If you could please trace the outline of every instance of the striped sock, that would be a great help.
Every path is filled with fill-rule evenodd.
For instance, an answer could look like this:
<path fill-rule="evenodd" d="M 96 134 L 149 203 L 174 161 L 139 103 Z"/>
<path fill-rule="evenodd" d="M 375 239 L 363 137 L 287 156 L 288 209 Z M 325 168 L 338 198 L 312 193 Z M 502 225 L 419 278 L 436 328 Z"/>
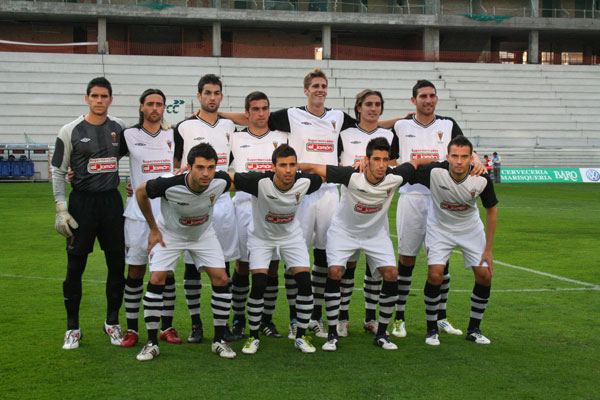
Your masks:
<path fill-rule="evenodd" d="M 202 285 L 201 276 L 194 264 L 185 264 L 184 285 L 184 291 L 188 308 L 192 321 L 192 325 L 196 326 L 201 325 L 200 312 L 201 293 Z"/>
<path fill-rule="evenodd" d="M 252 275 L 252 289 L 250 293 L 250 297 L 248 299 L 248 319 L 251 336 L 258 338 L 258 333 L 263 312 L 264 306 L 264 300 L 265 290 L 267 283 L 267 275 L 263 273 L 257 273 Z"/>
<path fill-rule="evenodd" d="M 405 321 L 405 308 L 409 294 L 411 285 L 412 277 L 414 266 L 405 266 L 399 263 L 398 268 L 398 300 L 396 304 L 396 320 L 401 320 Z"/>
<path fill-rule="evenodd" d="M 264 292 L 264 307 L 262 319 L 262 322 L 267 323 L 271 322 L 275 310 L 278 293 L 278 277 L 274 277 L 268 276 L 266 283 L 266 288 Z"/>
<path fill-rule="evenodd" d="M 168 275 L 166 279 L 165 286 L 163 293 L 163 309 L 161 319 L 162 317 L 162 330 L 164 331 L 171 327 L 174 313 L 174 309 L 176 297 L 175 281 L 174 276 Z"/>
<path fill-rule="evenodd" d="M 383 281 L 381 292 L 379 299 L 379 314 L 377 336 L 381 336 L 386 334 L 386 331 L 394 310 L 394 305 L 396 304 L 398 295 L 398 286 L 396 282 Z"/>
<path fill-rule="evenodd" d="M 447 263 L 444 269 L 443 281 L 441 287 L 441 298 L 440 303 L 438 309 L 438 320 L 447 318 L 446 309 L 449 291 L 450 283 L 449 264 Z"/>
<path fill-rule="evenodd" d="M 285 283 L 286 295 L 289 308 L 289 316 L 290 320 L 297 319 L 296 310 L 296 298 L 298 291 L 297 285 L 293 275 L 287 271 L 284 273 Z"/>
<path fill-rule="evenodd" d="M 124 297 L 126 313 L 127 323 L 127 328 L 137 332 L 139 328 L 138 324 L 140 304 L 143 296 L 143 279 L 136 279 L 127 277 L 124 292 Z"/>
<path fill-rule="evenodd" d="M 232 296 L 229 285 L 223 286 L 216 286 L 212 286 L 213 291 L 211 299 L 211 308 L 213 315 L 213 322 L 215 329 L 214 341 L 220 341 L 223 339 L 225 327 L 229 318 Z"/>
<path fill-rule="evenodd" d="M 469 323 L 468 330 L 479 329 L 481 321 L 489 300 L 491 290 L 491 286 L 486 286 L 480 285 L 476 283 L 473 290 L 471 297 L 471 306 L 470 319 Z"/>
<path fill-rule="evenodd" d="M 341 297 L 340 290 L 341 280 L 334 280 L 330 278 L 327 278 L 324 295 L 326 312 L 327 322 L 329 329 L 330 334 L 337 334 L 337 330 L 338 318 L 340 307 Z"/>
<path fill-rule="evenodd" d="M 234 320 L 244 320 L 246 312 L 245 307 L 249 291 L 250 291 L 249 275 L 242 275 L 235 271 L 232 280 L 232 309 L 234 316 Z"/>
<path fill-rule="evenodd" d="M 376 313 L 377 305 L 379 301 L 380 294 L 380 290 L 382 283 L 381 279 L 376 279 L 372 277 L 372 274 L 369 266 L 367 265 L 366 271 L 363 284 L 364 293 L 365 301 L 365 321 L 376 320 Z"/>
<path fill-rule="evenodd" d="M 354 287 L 354 278 L 355 268 L 346 268 L 341 280 L 340 287 L 341 300 L 340 305 L 339 320 L 349 320 L 349 307 Z"/>
<path fill-rule="evenodd" d="M 435 286 L 427 282 L 424 289 L 424 299 L 426 312 L 427 326 L 427 331 L 434 330 L 438 330 L 437 326 L 438 308 L 439 303 L 440 299 L 440 286 Z"/>
<path fill-rule="evenodd" d="M 144 312 L 144 318 L 148 334 L 148 340 L 153 344 L 158 344 L 158 336 L 157 334 L 161 315 L 163 306 L 163 293 L 165 286 L 163 285 L 155 285 L 151 283 L 148 283 L 146 293 L 143 298 Z"/>

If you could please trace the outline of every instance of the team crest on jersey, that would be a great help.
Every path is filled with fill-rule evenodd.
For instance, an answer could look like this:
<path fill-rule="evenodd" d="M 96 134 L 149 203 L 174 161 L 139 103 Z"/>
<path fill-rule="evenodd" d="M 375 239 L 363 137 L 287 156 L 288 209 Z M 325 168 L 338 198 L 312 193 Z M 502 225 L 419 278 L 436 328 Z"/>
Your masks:
<path fill-rule="evenodd" d="M 215 194 L 212 194 L 209 198 L 211 205 L 211 206 L 214 204 L 215 196 L 216 198 Z"/>
<path fill-rule="evenodd" d="M 172 142 L 173 141 L 169 140 L 168 139 L 167 144 L 169 148 L 170 151 L 172 147 Z"/>
<path fill-rule="evenodd" d="M 115 132 L 111 132 L 111 136 L 114 144 L 115 142 L 116 144 L 116 136 L 117 136 Z"/>
<path fill-rule="evenodd" d="M 471 195 L 472 199 L 475 199 L 476 191 L 471 191 Z"/>
<path fill-rule="evenodd" d="M 274 147 L 275 150 L 278 146 L 278 142 L 277 141 L 273 141 L 272 143 Z"/>
<path fill-rule="evenodd" d="M 386 192 L 387 192 L 387 196 L 389 196 L 391 192 L 391 189 L 387 189 Z"/>
<path fill-rule="evenodd" d="M 228 144 L 230 143 L 230 134 L 228 133 L 226 133 L 226 136 Z"/>
<path fill-rule="evenodd" d="M 125 251 L 126 249 L 126 253 L 127 255 L 130 249 L 130 246 L 126 246 Z"/>
<path fill-rule="evenodd" d="M 438 137 L 440 141 L 441 141 L 443 137 L 443 133 L 442 131 L 438 131 Z"/>
<path fill-rule="evenodd" d="M 300 192 L 296 192 L 298 193 L 295 193 L 296 203 L 297 205 L 299 202 L 301 193 Z"/>
<path fill-rule="evenodd" d="M 334 131 L 336 128 L 336 122 L 335 121 L 331 121 L 331 123 L 333 127 Z"/>

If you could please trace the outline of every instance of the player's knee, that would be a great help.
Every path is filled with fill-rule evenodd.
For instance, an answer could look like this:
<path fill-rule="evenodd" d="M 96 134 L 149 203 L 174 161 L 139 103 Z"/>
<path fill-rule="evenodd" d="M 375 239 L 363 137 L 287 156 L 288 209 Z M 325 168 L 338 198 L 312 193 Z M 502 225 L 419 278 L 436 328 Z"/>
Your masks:
<path fill-rule="evenodd" d="M 393 267 L 387 267 L 379 268 L 379 272 L 382 277 L 384 281 L 392 282 L 396 282 L 398 277 L 398 273 L 397 269 L 392 266 Z"/>
<path fill-rule="evenodd" d="M 441 271 L 429 271 L 428 273 L 428 277 L 427 281 L 431 284 L 435 286 L 440 286 L 443 282 L 443 272 Z"/>
<path fill-rule="evenodd" d="M 128 277 L 132 279 L 143 279 L 145 274 L 146 269 L 146 265 L 129 265 L 128 272 Z"/>
<path fill-rule="evenodd" d="M 475 279 L 476 283 L 481 285 L 483 286 L 487 286 L 491 285 L 492 277 L 491 271 L 486 267 L 480 267 L 474 269 L 475 273 Z"/>
<path fill-rule="evenodd" d="M 341 266 L 330 266 L 328 272 L 328 278 L 332 279 L 333 280 L 341 280 L 342 278 L 344 268 Z"/>
<path fill-rule="evenodd" d="M 223 269 L 222 273 L 218 273 L 212 274 L 211 278 L 210 276 L 212 286 L 227 286 L 229 281 L 229 279 L 227 275 Z"/>
<path fill-rule="evenodd" d="M 167 276 L 167 271 L 153 271 L 155 272 L 151 272 L 150 281 L 153 285 L 165 285 Z"/>
<path fill-rule="evenodd" d="M 416 257 L 415 256 L 411 256 L 399 255 L 398 266 L 410 267 L 414 267 L 416 261 Z"/>

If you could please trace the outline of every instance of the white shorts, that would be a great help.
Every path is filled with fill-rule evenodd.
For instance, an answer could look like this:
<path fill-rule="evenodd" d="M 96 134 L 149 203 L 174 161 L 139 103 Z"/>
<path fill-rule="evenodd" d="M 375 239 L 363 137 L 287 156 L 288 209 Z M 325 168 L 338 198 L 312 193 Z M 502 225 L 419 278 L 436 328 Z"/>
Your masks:
<path fill-rule="evenodd" d="M 486 244 L 485 233 L 483 228 L 470 230 L 460 234 L 448 232 L 443 232 L 434 228 L 427 229 L 425 244 L 425 252 L 427 256 L 428 265 L 445 265 L 454 249 L 458 247 L 462 250 L 464 263 L 466 269 L 471 269 L 472 266 L 479 266 Z M 488 266 L 485 261 L 483 266 Z"/>
<path fill-rule="evenodd" d="M 358 250 L 349 258 L 348 262 L 356 262 L 359 260 L 361 251 L 359 250 Z M 388 219 L 385 219 L 384 225 L 386 233 L 386 234 L 389 238 L 389 223 Z"/>
<path fill-rule="evenodd" d="M 396 265 L 395 255 L 393 245 L 388 233 L 383 229 L 371 236 L 357 236 L 349 234 L 336 226 L 332 225 L 328 232 L 327 251 L 327 261 L 329 266 L 346 266 L 346 263 L 358 252 L 363 251 L 367 262 L 374 276 L 379 276 L 377 268 Z"/>
<path fill-rule="evenodd" d="M 423 194 L 402 194 L 399 198 L 397 205 L 396 223 L 398 243 L 398 254 L 406 256 L 417 256 L 425 238 L 427 218 L 431 197 Z"/>
<path fill-rule="evenodd" d="M 212 218 L 212 225 L 221 247 L 226 262 L 236 260 L 240 258 L 240 252 L 238 242 L 238 236 L 237 225 L 235 219 L 235 210 L 228 192 L 218 198 L 214 206 Z M 193 263 L 192 259 L 187 252 L 184 256 L 184 262 L 188 264 Z"/>
<path fill-rule="evenodd" d="M 327 231 L 331 225 L 331 221 L 339 203 L 339 192 L 336 185 L 328 184 L 323 184 L 319 190 L 308 195 L 303 198 L 296 214 L 296 216 L 302 228 L 307 248 L 312 246 L 316 249 L 326 249 L 327 237 Z"/>
<path fill-rule="evenodd" d="M 150 231 L 149 227 L 146 221 L 135 220 L 129 218 L 125 218 L 124 226 L 125 244 L 125 262 L 129 265 L 146 265 L 148 262 L 148 238 Z"/>
<path fill-rule="evenodd" d="M 161 230 L 162 237 L 166 247 L 159 244 L 155 245 L 151 251 L 149 257 L 149 269 L 151 272 L 156 271 L 174 271 L 182 253 L 187 250 L 192 260 L 189 261 L 197 266 L 205 266 L 215 268 L 225 268 L 225 263 L 222 251 L 213 228 L 210 226 L 198 240 L 190 241 L 182 241 L 181 238 L 171 236 L 168 231 Z"/>
<path fill-rule="evenodd" d="M 249 266 L 250 270 L 263 269 L 268 269 L 270 263 L 273 258 L 273 254 L 278 252 L 285 265 L 286 269 L 293 267 L 310 267 L 310 259 L 306 245 L 302 237 L 298 235 L 292 239 L 277 241 L 272 240 L 266 241 L 253 236 L 249 234 L 248 242 L 248 246 L 250 250 L 249 257 Z"/>

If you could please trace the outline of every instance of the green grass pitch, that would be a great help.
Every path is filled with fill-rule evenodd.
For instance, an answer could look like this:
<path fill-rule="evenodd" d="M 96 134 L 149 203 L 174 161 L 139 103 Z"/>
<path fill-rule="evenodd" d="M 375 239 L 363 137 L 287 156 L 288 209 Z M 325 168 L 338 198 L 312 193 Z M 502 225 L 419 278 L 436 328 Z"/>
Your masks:
<path fill-rule="evenodd" d="M 254 357 L 241 354 L 242 343 L 232 344 L 238 355 L 235 360 L 224 360 L 211 353 L 210 283 L 204 273 L 202 316 L 208 338 L 200 345 L 161 345 L 161 356 L 152 362 L 140 363 L 134 358 L 141 347 L 126 349 L 111 346 L 101 329 L 105 312 L 104 281 L 106 275 L 103 254 L 98 247 L 90 256 L 84 278 L 80 325 L 84 335 L 79 350 L 67 351 L 61 349 L 66 323 L 62 293 L 66 262 L 63 239 L 53 230 L 54 211 L 51 184 L 0 184 L 0 218 L 2 233 L 0 248 L 0 290 L 1 296 L 0 399 L 56 399 L 112 397 L 134 399 L 224 398 L 241 399 L 345 399 L 349 398 L 456 399 L 600 399 L 600 329 L 600 186 L 592 184 L 501 184 L 496 187 L 499 200 L 499 219 L 494 249 L 495 264 L 491 298 L 481 328 L 493 344 L 479 347 L 461 337 L 441 335 L 441 346 L 433 348 L 424 344 L 425 316 L 422 291 L 426 274 L 424 255 L 419 256 L 407 308 L 407 338 L 392 338 L 400 350 L 388 353 L 372 345 L 372 336 L 362 331 L 364 260 L 358 265 L 356 287 L 350 309 L 350 337 L 341 340 L 337 353 L 325 353 L 319 349 L 325 339 L 315 339 L 317 354 L 300 354 L 289 339 L 261 339 L 261 349 Z M 473 274 L 464 269 L 460 253 L 451 257 L 451 290 L 447 314 L 456 327 L 467 329 Z M 176 271 L 178 285 L 174 324 L 184 339 L 189 334 L 190 324 L 182 286 L 183 270 Z M 287 308 L 284 289 L 280 289 L 275 321 L 281 332 L 287 334 Z M 390 225 L 394 231 L 395 203 L 390 214 Z M 140 316 L 141 342 L 147 337 Z M 124 306 L 121 310 L 121 324 L 125 324 Z"/>

